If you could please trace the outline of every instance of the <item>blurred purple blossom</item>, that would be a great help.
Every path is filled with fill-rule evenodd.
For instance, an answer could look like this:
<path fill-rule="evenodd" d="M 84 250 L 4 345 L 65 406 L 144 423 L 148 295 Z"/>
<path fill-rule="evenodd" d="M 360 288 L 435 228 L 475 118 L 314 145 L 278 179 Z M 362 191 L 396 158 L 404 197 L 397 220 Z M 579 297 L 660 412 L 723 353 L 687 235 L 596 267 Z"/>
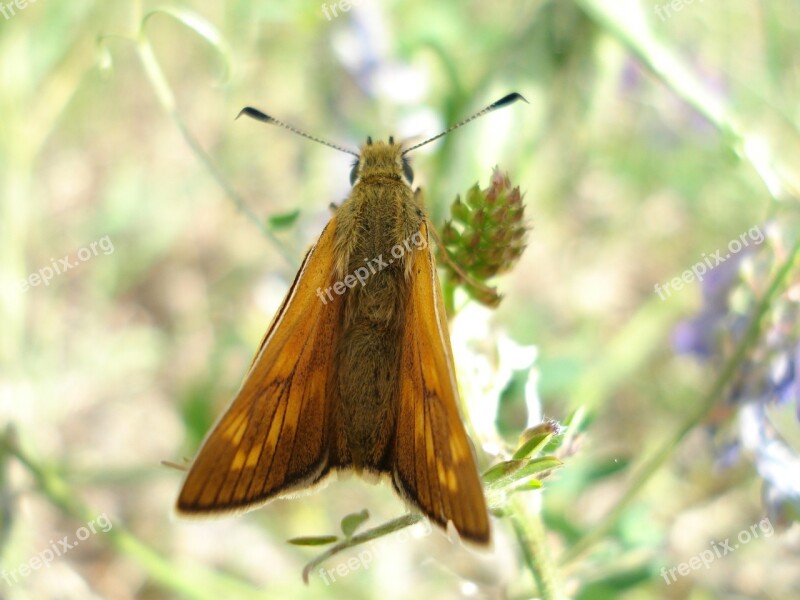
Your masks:
<path fill-rule="evenodd" d="M 718 451 L 717 466 L 724 468 L 732 466 L 744 455 L 751 458 L 763 483 L 763 499 L 769 514 L 779 525 L 800 520 L 800 455 L 780 437 L 770 421 L 767 409 L 769 405 L 780 407 L 794 402 L 796 416 L 800 421 L 800 344 L 798 326 L 800 311 L 797 302 L 784 295 L 775 299 L 763 319 L 760 337 L 733 378 L 726 401 L 738 410 L 738 427 L 735 440 L 726 440 Z M 764 249 L 774 252 L 773 244 L 781 242 L 779 229 L 773 222 L 763 229 L 777 234 L 779 240 L 771 239 L 771 244 L 758 244 L 732 256 L 707 274 L 701 284 L 703 303 L 697 315 L 679 323 L 673 332 L 672 343 L 677 353 L 692 355 L 704 362 L 718 365 L 729 355 L 730 349 L 738 343 L 753 316 L 759 289 L 764 289 L 773 259 Z M 749 291 L 750 302 L 732 309 L 730 299 L 738 285 Z M 749 256 L 753 258 L 746 278 L 741 277 L 743 261 Z"/>
<path fill-rule="evenodd" d="M 739 413 L 739 426 L 741 449 L 752 455 L 759 475 L 763 481 L 763 499 L 770 516 L 777 524 L 786 525 L 800 518 L 800 458 L 778 435 L 770 424 L 763 402 L 752 402 L 743 405 Z"/>
<path fill-rule="evenodd" d="M 699 313 L 694 317 L 680 322 L 673 331 L 672 340 L 673 347 L 678 354 L 693 354 L 704 360 L 710 359 L 714 353 L 717 346 L 716 340 L 720 331 L 729 319 L 729 295 L 738 279 L 742 261 L 750 249 L 734 255 L 729 259 L 707 273 L 701 283 L 703 305 Z"/>
<path fill-rule="evenodd" d="M 773 360 L 771 372 L 772 393 L 775 401 L 779 404 L 795 403 L 798 419 L 800 419 L 800 379 L 798 375 L 800 371 L 800 342 L 786 352 L 781 353 Z"/>

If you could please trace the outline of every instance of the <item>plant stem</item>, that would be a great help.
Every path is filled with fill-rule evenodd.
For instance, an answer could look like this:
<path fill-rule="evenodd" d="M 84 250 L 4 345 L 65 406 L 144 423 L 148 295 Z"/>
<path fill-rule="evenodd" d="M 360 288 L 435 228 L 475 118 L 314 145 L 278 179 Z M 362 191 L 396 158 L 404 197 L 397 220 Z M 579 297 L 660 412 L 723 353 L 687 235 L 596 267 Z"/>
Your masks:
<path fill-rule="evenodd" d="M 324 561 L 345 550 L 384 536 L 414 524 L 422 520 L 422 516 L 418 514 L 407 514 L 392 520 L 379 526 L 354 536 L 335 545 L 314 559 L 305 566 L 302 576 L 305 583 L 308 584 L 310 572 L 317 566 Z"/>
<path fill-rule="evenodd" d="M 238 210 L 258 228 L 264 236 L 270 240 L 289 265 L 294 265 L 294 260 L 283 243 L 276 237 L 274 233 L 250 208 L 244 200 L 227 180 L 190 130 L 177 110 L 174 95 L 161 68 L 145 33 L 143 24 L 137 43 L 137 52 L 143 66 L 148 79 L 153 87 L 160 104 L 179 131 L 187 144 L 223 191 L 232 201 Z"/>
<path fill-rule="evenodd" d="M 546 531 L 539 512 L 532 509 L 529 498 L 532 492 L 515 494 L 511 501 L 511 521 L 527 565 L 538 587 L 542 600 L 562 600 L 567 597 L 564 594 L 556 566 L 548 551 L 546 540 Z"/>
<path fill-rule="evenodd" d="M 195 600 L 215 600 L 221 597 L 229 598 L 248 597 L 254 593 L 254 589 L 239 580 L 212 572 L 178 568 L 164 557 L 123 527 L 115 518 L 113 524 L 104 534 L 117 552 L 136 561 L 156 584 L 179 596 Z M 55 470 L 47 468 L 37 462 L 20 447 L 15 430 L 10 425 L 0 436 L 0 455 L 5 454 L 12 456 L 28 470 L 45 498 L 65 515 L 83 522 L 91 521 L 99 514 L 80 501 L 77 495 Z"/>
<path fill-rule="evenodd" d="M 759 339 L 762 319 L 770 309 L 772 301 L 782 288 L 786 279 L 792 271 L 800 255 L 800 238 L 798 238 L 787 259 L 774 276 L 767 290 L 755 309 L 744 336 L 732 356 L 726 363 L 709 391 L 701 401 L 698 408 L 663 444 L 652 456 L 643 463 L 633 476 L 630 484 L 624 495 L 609 513 L 582 538 L 567 551 L 561 560 L 562 564 L 575 560 L 585 551 L 601 539 L 616 523 L 624 511 L 680 444 L 685 436 L 702 422 L 720 401 L 732 378 L 744 361 L 749 350 Z"/>

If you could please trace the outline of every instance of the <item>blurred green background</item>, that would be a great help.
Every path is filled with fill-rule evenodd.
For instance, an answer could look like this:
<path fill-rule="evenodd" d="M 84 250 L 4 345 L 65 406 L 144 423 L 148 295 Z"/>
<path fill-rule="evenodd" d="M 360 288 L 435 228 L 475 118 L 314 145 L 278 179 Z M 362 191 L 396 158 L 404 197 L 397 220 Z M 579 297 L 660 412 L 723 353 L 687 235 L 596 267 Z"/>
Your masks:
<path fill-rule="evenodd" d="M 730 391 L 746 367 L 766 364 L 767 326 L 744 337 L 715 335 L 715 355 L 704 362 L 673 351 L 674 328 L 703 307 L 703 289 L 695 280 L 663 300 L 653 291 L 753 227 L 772 223 L 765 268 L 747 267 L 741 314 L 774 291 L 761 313 L 770 324 L 779 298 L 787 339 L 798 338 L 793 308 L 800 299 L 793 249 L 800 182 L 798 34 L 800 5 L 792 0 L 760 2 L 533 0 L 500 3 L 363 0 L 347 11 L 315 2 L 80 2 L 4 3 L 0 26 L 0 418 L 4 431 L 0 453 L 1 598 L 532 598 L 793 598 L 800 587 L 798 526 L 788 517 L 769 516 L 773 531 L 668 583 L 664 572 L 767 518 L 761 479 L 748 452 L 720 467 L 723 442 L 735 437 L 740 410 Z M 235 115 L 250 104 L 326 140 L 354 149 L 366 138 L 431 136 L 512 90 L 529 100 L 489 115 L 413 154 L 416 182 L 424 187 L 432 222 L 441 227 L 452 201 L 476 182 L 485 188 L 497 164 L 525 194 L 529 246 L 514 270 L 492 282 L 506 297 L 495 312 L 458 297 L 452 334 L 464 399 L 488 462 L 508 458 L 522 429 L 544 416 L 562 421 L 579 408 L 586 416 L 579 437 L 541 490 L 519 494 L 543 527 L 537 560 L 555 577 L 554 590 L 540 590 L 510 519 L 494 519 L 494 552 L 486 557 L 454 550 L 439 532 L 382 538 L 370 562 L 327 584 L 314 572 L 307 587 L 300 580 L 303 566 L 323 550 L 286 544 L 288 538 L 337 532 L 341 517 L 368 507 L 374 526 L 406 510 L 387 485 L 371 486 L 352 477 L 302 499 L 282 500 L 242 516 L 207 522 L 180 521 L 171 514 L 183 474 L 159 464 L 190 456 L 235 391 L 308 246 L 330 217 L 329 204 L 346 198 L 351 157 Z M 103 514 L 114 524 L 25 576 L 19 567 Z M 770 404 L 771 418 L 790 452 L 800 445 L 795 403 Z M 59 263 L 66 256 L 74 266 L 44 283 L 20 282 Z M 787 487 L 800 481 L 795 455 L 785 461 Z M 322 564 L 331 569 L 359 554 L 357 548 Z"/>

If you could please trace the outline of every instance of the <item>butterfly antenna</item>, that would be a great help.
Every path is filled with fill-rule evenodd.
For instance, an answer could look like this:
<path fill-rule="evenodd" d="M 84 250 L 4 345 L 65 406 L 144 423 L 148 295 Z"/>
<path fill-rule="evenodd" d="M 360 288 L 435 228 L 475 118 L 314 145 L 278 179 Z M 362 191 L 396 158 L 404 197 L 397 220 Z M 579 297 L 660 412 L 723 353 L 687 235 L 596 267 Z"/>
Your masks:
<path fill-rule="evenodd" d="M 409 148 L 402 152 L 403 155 L 433 141 L 470 122 L 492 111 L 502 108 L 520 100 L 529 103 L 523 96 L 516 92 L 511 93 L 496 101 L 471 116 L 452 126 L 439 134 Z"/>
<path fill-rule="evenodd" d="M 243 114 L 259 121 L 276 125 L 289 130 L 301 136 L 329 147 L 352 155 L 358 158 L 359 154 L 355 152 L 310 135 L 302 131 L 272 117 L 252 107 L 249 106 L 242 109 L 236 118 L 238 119 Z"/>

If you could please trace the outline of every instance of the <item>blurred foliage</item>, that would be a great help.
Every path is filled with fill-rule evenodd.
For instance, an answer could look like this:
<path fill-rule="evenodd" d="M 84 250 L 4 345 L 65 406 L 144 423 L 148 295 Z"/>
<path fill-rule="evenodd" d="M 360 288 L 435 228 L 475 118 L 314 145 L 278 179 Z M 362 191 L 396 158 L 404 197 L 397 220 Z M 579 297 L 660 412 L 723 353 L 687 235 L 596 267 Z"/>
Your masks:
<path fill-rule="evenodd" d="M 2 598 L 403 598 L 411 595 L 494 598 L 792 598 L 800 587 L 798 569 L 800 338 L 797 319 L 800 128 L 797 30 L 800 5 L 789 0 L 738 3 L 559 0 L 496 3 L 363 0 L 334 18 L 330 4 L 227 1 L 211 4 L 91 1 L 3 3 L 0 15 L 0 509 L 0 592 Z M 182 474 L 159 463 L 189 457 L 236 389 L 309 244 L 348 192 L 349 157 L 276 129 L 233 118 L 251 104 L 332 142 L 356 149 L 366 137 L 407 139 L 433 135 L 512 90 L 530 101 L 491 114 L 413 153 L 414 170 L 435 226 L 442 228 L 456 195 L 490 179 L 496 164 L 524 194 L 528 246 L 511 272 L 490 281 L 505 298 L 496 311 L 481 310 L 455 289 L 452 334 L 465 411 L 482 468 L 525 488 L 504 496 L 490 556 L 475 556 L 417 522 L 387 485 L 371 486 L 354 477 L 320 492 L 219 521 L 184 522 L 170 516 Z M 700 282 L 686 280 L 686 271 L 757 226 L 766 238 Z M 103 513 L 114 523 L 43 566 L 22 574 L 22 566 Z M 702 568 L 670 576 L 669 571 L 747 530 L 754 538 Z M 342 553 L 323 555 L 285 540 L 343 532 Z M 535 428 L 550 418 L 567 427 L 556 436 Z M 677 280 L 664 300 L 655 290 Z M 354 517 L 367 507 L 369 522 Z"/>

